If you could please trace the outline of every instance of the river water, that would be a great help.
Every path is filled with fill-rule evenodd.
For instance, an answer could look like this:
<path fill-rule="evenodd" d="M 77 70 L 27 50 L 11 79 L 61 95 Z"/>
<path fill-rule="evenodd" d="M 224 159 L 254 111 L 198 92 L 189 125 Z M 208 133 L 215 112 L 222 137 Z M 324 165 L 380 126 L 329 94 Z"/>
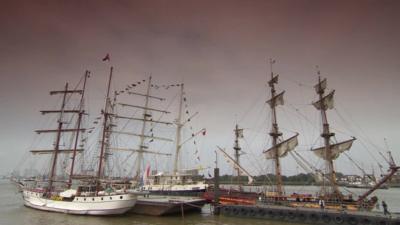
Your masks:
<path fill-rule="evenodd" d="M 59 213 L 52 213 L 36 210 L 23 206 L 21 195 L 16 191 L 16 187 L 9 182 L 0 180 L 0 225 L 232 225 L 240 225 L 244 224 L 261 225 L 288 225 L 292 223 L 254 219 L 245 219 L 220 216 L 213 216 L 210 212 L 210 206 L 206 205 L 202 210 L 201 214 L 197 213 L 193 214 L 186 214 L 183 219 L 179 214 L 178 216 L 156 217 L 128 214 L 115 217 L 104 217 L 82 216 L 70 215 Z M 385 190 L 378 190 L 376 194 L 380 200 L 384 200 L 389 204 L 389 209 L 393 212 L 400 212 L 400 189 L 393 188 Z M 285 188 L 288 193 L 295 192 L 306 192 L 311 193 L 318 190 L 318 187 L 306 187 L 290 186 Z M 360 194 L 362 190 L 354 189 L 350 190 Z"/>

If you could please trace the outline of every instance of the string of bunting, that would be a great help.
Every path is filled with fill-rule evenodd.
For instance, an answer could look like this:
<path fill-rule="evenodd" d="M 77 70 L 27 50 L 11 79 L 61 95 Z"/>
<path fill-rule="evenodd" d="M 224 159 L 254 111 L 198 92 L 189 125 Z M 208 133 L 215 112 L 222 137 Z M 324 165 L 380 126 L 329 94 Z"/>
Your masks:
<path fill-rule="evenodd" d="M 198 162 L 200 162 L 199 148 L 198 148 L 195 136 L 195 132 L 192 126 L 190 125 L 189 127 L 191 134 L 193 138 L 193 143 L 195 147 L 195 152 L 194 154 Z M 186 99 L 185 92 L 183 98 L 184 103 L 185 111 L 187 117 L 189 117 L 187 120 L 187 122 L 190 122 L 190 117 L 189 116 L 190 114 L 187 102 L 187 97 Z M 203 136 L 207 135 L 206 134 L 206 130 L 204 129 L 201 131 Z"/>
<path fill-rule="evenodd" d="M 143 79 L 143 80 L 132 83 L 127 85 L 123 90 L 117 91 L 116 90 L 115 94 L 118 95 L 125 93 L 130 94 L 129 92 L 133 89 L 137 87 L 146 83 L 146 79 Z"/>
<path fill-rule="evenodd" d="M 179 84 L 174 84 L 162 85 L 152 84 L 151 87 L 153 87 L 155 89 L 163 88 L 167 90 L 171 87 L 179 87 L 183 84 L 177 83 Z"/>

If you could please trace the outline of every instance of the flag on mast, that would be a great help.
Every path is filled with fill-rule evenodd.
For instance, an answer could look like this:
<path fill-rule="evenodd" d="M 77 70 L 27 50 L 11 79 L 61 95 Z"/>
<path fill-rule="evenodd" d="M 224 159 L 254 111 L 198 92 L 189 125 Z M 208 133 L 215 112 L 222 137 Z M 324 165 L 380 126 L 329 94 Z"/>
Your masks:
<path fill-rule="evenodd" d="M 106 55 L 102 60 L 103 61 L 110 61 L 110 56 L 108 52 Z"/>

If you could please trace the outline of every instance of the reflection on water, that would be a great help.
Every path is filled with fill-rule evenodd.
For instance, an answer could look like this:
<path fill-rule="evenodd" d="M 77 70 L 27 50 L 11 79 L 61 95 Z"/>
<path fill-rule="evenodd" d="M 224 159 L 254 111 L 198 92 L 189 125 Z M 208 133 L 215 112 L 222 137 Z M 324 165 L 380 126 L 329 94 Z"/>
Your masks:
<path fill-rule="evenodd" d="M 16 192 L 16 188 L 7 181 L 0 181 L 0 225 L 20 225 L 24 224 L 37 225 L 68 225 L 72 224 L 77 225 L 201 225 L 238 225 L 251 223 L 253 225 L 288 225 L 294 223 L 253 219 L 245 219 L 211 215 L 210 210 L 210 206 L 206 205 L 203 209 L 201 214 L 190 214 L 184 215 L 184 219 L 180 216 L 155 217 L 135 215 L 131 214 L 121 216 L 105 217 L 80 216 L 57 213 L 50 213 L 32 209 L 23 206 L 20 194 Z M 400 212 L 400 189 L 396 189 L 392 188 L 387 190 L 378 190 L 376 194 L 381 200 L 385 200 L 388 204 L 391 211 Z M 319 187 L 308 187 L 290 186 L 285 188 L 287 193 L 296 192 L 304 192 L 313 193 L 317 191 Z M 358 189 L 350 189 L 356 194 L 360 194 L 364 190 Z"/>

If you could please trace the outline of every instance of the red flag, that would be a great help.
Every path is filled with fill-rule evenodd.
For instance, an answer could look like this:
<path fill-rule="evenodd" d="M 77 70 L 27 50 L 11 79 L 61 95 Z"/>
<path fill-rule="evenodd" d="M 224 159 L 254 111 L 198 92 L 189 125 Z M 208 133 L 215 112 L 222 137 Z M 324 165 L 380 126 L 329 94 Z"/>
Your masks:
<path fill-rule="evenodd" d="M 104 61 L 110 61 L 110 56 L 107 52 L 107 55 L 101 60 Z"/>

